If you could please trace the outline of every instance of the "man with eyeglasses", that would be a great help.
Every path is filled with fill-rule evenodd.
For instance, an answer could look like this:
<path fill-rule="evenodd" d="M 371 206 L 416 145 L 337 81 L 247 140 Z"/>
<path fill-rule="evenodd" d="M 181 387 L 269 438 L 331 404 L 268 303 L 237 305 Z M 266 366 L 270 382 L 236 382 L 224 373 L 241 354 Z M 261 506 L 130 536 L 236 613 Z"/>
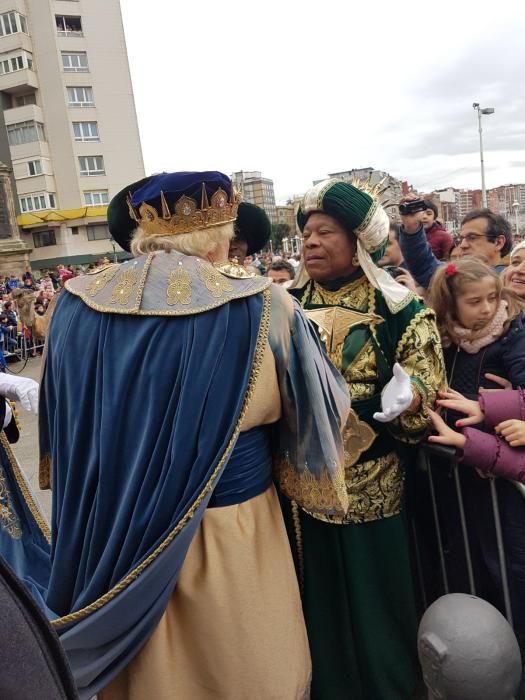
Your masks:
<path fill-rule="evenodd" d="M 470 212 L 463 218 L 457 242 L 460 256 L 469 255 L 480 259 L 493 267 L 499 273 L 505 269 L 502 260 L 510 251 L 512 244 L 512 234 L 510 225 L 505 218 L 492 212 L 488 209 L 477 209 Z M 420 214 L 415 214 L 402 217 L 402 224 L 399 236 L 399 244 L 405 260 L 405 264 L 419 285 L 428 289 L 432 276 L 437 268 L 443 263 L 435 257 L 425 234 L 424 228 L 420 220 Z"/>

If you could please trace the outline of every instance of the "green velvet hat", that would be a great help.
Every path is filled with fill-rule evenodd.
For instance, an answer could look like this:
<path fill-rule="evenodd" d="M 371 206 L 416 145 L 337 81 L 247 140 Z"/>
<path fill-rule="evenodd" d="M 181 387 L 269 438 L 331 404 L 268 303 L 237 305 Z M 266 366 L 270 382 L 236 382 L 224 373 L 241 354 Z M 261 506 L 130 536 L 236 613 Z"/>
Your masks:
<path fill-rule="evenodd" d="M 127 186 L 112 198 L 108 206 L 107 213 L 107 219 L 109 231 L 114 240 L 118 243 L 123 250 L 130 252 L 131 241 L 133 233 L 137 226 L 137 222 L 132 219 L 129 212 L 128 199 L 134 192 L 138 190 L 150 181 L 155 176 L 149 176 Z"/>
<path fill-rule="evenodd" d="M 271 223 L 264 209 L 248 202 L 241 202 L 238 209 L 237 218 L 235 224 L 236 236 L 248 243 L 247 255 L 252 255 L 260 251 L 268 242 L 271 232 Z"/>
<path fill-rule="evenodd" d="M 297 213 L 297 222 L 302 232 L 310 214 L 317 211 L 325 213 L 337 219 L 349 232 L 357 234 L 367 226 L 378 206 L 378 201 L 368 193 L 354 186 L 348 182 L 333 179 L 322 182 L 312 188 L 306 193 Z"/>

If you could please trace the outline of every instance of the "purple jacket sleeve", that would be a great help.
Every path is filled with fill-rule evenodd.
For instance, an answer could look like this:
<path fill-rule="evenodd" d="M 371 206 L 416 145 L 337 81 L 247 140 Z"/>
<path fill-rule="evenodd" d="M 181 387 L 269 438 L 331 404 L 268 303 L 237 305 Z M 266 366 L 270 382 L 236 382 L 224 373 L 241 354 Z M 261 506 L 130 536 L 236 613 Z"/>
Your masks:
<path fill-rule="evenodd" d="M 505 390 L 490 392 L 482 392 L 479 396 L 479 403 L 481 408 L 484 413 L 484 423 L 487 428 L 493 430 L 500 422 L 511 419 L 525 420 L 525 391 L 521 389 L 515 390 Z"/>
<path fill-rule="evenodd" d="M 495 435 L 483 432 L 474 428 L 464 428 L 462 432 L 466 438 L 465 446 L 462 452 L 461 460 L 470 466 L 474 467 L 488 476 L 496 476 L 525 483 L 525 448 L 520 447 L 516 448 L 510 447 L 505 440 Z"/>

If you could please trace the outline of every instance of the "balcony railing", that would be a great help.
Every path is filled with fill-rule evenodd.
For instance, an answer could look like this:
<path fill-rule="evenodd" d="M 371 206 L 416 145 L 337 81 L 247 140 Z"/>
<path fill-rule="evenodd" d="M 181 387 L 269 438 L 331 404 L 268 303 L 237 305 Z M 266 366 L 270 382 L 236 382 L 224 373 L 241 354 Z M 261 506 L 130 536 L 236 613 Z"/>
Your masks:
<path fill-rule="evenodd" d="M 84 35 L 82 30 L 68 29 L 58 28 L 57 26 L 57 35 L 60 37 L 83 37 Z"/>

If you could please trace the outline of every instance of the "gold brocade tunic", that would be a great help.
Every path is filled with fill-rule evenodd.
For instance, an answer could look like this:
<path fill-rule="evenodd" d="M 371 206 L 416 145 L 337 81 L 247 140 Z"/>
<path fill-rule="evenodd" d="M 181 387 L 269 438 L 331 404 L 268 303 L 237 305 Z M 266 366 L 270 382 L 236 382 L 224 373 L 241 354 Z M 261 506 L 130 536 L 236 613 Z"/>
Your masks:
<path fill-rule="evenodd" d="M 312 514 L 317 518 L 336 523 L 361 523 L 394 516 L 401 511 L 404 488 L 404 473 L 401 454 L 403 444 L 417 444 L 425 434 L 427 423 L 424 407 L 434 402 L 437 390 L 444 384 L 445 372 L 440 340 L 432 310 L 425 307 L 418 297 L 409 297 L 405 306 L 394 314 L 390 312 L 382 296 L 359 270 L 353 277 L 331 290 L 311 280 L 303 289 L 291 290 L 318 328 L 331 360 L 346 379 L 352 399 L 352 411 L 345 433 L 345 475 L 350 507 L 345 519 Z M 389 379 L 394 362 L 398 362 L 411 377 L 413 389 L 422 399 L 414 412 L 405 411 L 397 420 L 387 424 L 377 423 L 371 416 L 379 409 L 381 392 Z M 354 314 L 342 312 L 327 317 L 322 311 L 332 309 L 351 310 Z"/>

